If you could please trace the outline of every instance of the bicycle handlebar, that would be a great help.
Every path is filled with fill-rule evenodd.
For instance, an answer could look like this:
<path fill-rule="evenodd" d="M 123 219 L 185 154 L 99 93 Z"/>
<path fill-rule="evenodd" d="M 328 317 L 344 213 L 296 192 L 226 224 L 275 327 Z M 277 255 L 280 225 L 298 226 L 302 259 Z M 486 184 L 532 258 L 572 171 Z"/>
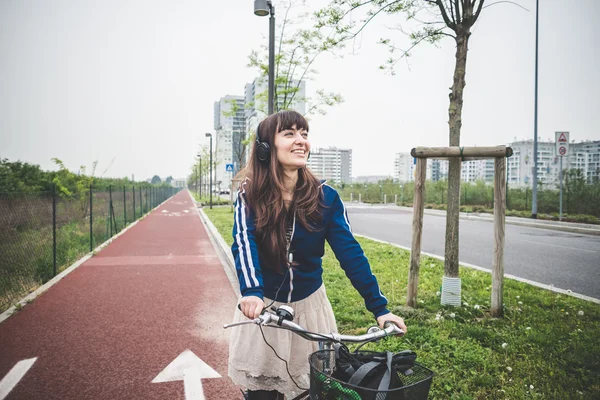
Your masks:
<path fill-rule="evenodd" d="M 405 332 L 392 322 L 386 322 L 383 329 L 357 336 L 353 335 L 342 335 L 335 333 L 313 333 L 308 331 L 303 327 L 291 321 L 289 321 L 265 309 L 262 314 L 256 319 L 223 325 L 224 329 L 246 324 L 254 324 L 274 327 L 278 326 L 292 331 L 305 339 L 313 341 L 323 341 L 329 339 L 330 341 L 360 343 L 380 339 L 386 336 L 393 335 L 401 335 Z"/>

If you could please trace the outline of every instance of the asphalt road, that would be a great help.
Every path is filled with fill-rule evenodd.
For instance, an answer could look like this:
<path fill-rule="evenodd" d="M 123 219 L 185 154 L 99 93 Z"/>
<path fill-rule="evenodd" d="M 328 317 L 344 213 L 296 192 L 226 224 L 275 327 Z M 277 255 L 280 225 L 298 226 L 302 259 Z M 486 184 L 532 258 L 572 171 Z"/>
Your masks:
<path fill-rule="evenodd" d="M 577 293 L 600 299 L 600 236 L 572 233 L 543 229 L 510 225 L 506 224 L 504 265 L 505 273 L 564 289 L 569 289 Z M 386 241 L 410 248 L 412 237 L 412 212 L 397 209 L 359 208 L 348 206 L 349 218 L 355 233 Z M 493 250 L 493 222 L 461 219 L 459 229 L 460 238 L 459 261 L 491 269 Z M 422 251 L 444 257 L 445 227 L 445 216 L 425 215 L 422 242 Z"/>

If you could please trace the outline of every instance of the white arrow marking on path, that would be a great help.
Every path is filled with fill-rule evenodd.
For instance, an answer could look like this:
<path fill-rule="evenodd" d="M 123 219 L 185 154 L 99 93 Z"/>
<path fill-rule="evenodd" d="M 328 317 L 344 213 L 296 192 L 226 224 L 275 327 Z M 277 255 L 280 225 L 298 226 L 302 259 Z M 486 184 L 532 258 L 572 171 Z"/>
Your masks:
<path fill-rule="evenodd" d="M 184 381 L 185 400 L 205 400 L 201 379 L 214 378 L 221 378 L 221 376 L 190 350 L 185 350 L 160 373 L 154 379 L 151 383 L 158 383 L 182 380 Z"/>
<path fill-rule="evenodd" d="M 38 358 L 27 359 L 20 361 L 16 364 L 0 382 L 0 400 L 4 399 L 18 383 L 28 371 Z"/>

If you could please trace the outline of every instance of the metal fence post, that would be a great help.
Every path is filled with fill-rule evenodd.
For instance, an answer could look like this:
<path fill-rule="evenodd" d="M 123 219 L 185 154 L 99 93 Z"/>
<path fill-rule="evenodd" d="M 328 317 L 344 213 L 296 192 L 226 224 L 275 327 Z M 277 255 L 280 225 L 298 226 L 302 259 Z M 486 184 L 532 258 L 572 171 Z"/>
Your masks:
<path fill-rule="evenodd" d="M 124 212 L 124 222 L 123 226 L 125 227 L 127 224 L 126 204 L 126 189 L 124 185 L 123 187 L 123 194 Z"/>
<path fill-rule="evenodd" d="M 135 186 L 132 186 L 133 194 L 133 221 L 137 220 L 136 219 L 136 211 L 135 194 Z"/>
<path fill-rule="evenodd" d="M 53 195 L 52 210 L 53 232 L 53 276 L 57 276 L 57 256 L 56 245 L 57 241 L 56 232 L 56 184 L 53 184 Z"/>
<path fill-rule="evenodd" d="M 93 206 L 92 185 L 90 184 L 89 192 L 90 198 L 90 252 L 93 251 Z"/>
<path fill-rule="evenodd" d="M 112 185 L 109 185 L 109 205 L 108 216 L 110 224 L 110 234 L 109 238 L 113 236 L 112 223 L 113 223 L 112 216 Z"/>

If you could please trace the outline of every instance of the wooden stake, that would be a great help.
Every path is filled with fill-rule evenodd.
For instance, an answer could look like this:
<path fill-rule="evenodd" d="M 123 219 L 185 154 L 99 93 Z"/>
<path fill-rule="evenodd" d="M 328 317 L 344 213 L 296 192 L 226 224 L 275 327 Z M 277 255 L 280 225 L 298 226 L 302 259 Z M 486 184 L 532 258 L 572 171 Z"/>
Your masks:
<path fill-rule="evenodd" d="M 504 253 L 505 231 L 506 195 L 506 159 L 503 157 L 497 157 L 495 161 L 494 194 L 494 248 L 492 270 L 492 282 L 491 305 L 490 314 L 495 317 L 500 317 L 503 313 L 503 280 L 504 270 L 503 259 Z"/>
<path fill-rule="evenodd" d="M 424 203 L 425 195 L 426 164 L 427 160 L 424 158 L 419 158 L 417 161 L 415 181 L 415 188 L 413 205 L 412 238 L 411 256 L 407 294 L 407 306 L 415 308 L 416 306 L 418 287 L 420 261 Z"/>

